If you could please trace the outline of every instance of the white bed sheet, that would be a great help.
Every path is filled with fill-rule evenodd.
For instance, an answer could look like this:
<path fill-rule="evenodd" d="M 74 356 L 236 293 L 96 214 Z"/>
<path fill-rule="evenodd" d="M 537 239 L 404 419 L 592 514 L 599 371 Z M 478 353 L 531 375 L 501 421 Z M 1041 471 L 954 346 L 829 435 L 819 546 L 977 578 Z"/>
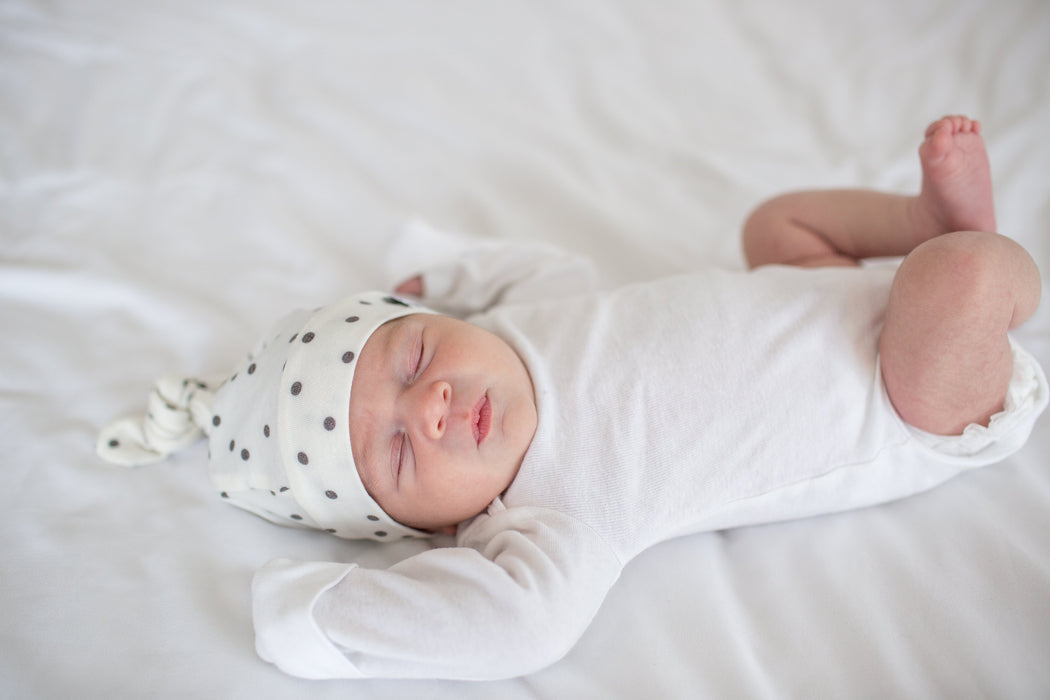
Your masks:
<path fill-rule="evenodd" d="M 375 546 L 277 528 L 220 502 L 205 479 L 203 444 L 156 467 L 132 471 L 103 465 L 92 453 L 97 430 L 113 416 L 140 409 L 153 378 L 167 372 L 225 372 L 281 311 L 384 282 L 381 263 L 395 225 L 411 216 L 484 237 L 547 240 L 593 256 L 607 285 L 708 265 L 742 266 L 736 232 L 749 207 L 783 188 L 862 185 L 910 192 L 919 185 L 915 148 L 929 119 L 964 112 L 982 119 L 993 164 L 1000 228 L 1027 246 L 1050 279 L 1050 4 L 1034 1 L 736 2 L 303 2 L 268 0 L 3 0 L 0 4 L 0 462 L 0 696 L 5 697 L 704 697 L 1046 697 L 1050 692 L 1050 418 L 1044 415 L 1025 449 L 1004 464 L 965 476 L 921 497 L 849 514 L 680 539 L 655 548 L 629 565 L 587 634 L 562 662 L 528 677 L 490 684 L 379 681 L 307 682 L 285 676 L 254 655 L 249 602 L 251 572 L 274 556 L 386 563 L 422 545 Z M 1050 303 L 1017 336 L 1050 368 Z"/>

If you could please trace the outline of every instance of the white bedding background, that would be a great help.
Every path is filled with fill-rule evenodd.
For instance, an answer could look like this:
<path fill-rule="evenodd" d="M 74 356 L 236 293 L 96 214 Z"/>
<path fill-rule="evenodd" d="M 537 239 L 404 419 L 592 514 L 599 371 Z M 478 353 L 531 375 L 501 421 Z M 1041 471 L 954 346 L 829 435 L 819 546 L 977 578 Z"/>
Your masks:
<path fill-rule="evenodd" d="M 142 408 L 151 382 L 163 373 L 224 373 L 281 312 L 382 283 L 385 248 L 398 223 L 412 216 L 480 237 L 547 240 L 594 257 L 606 285 L 710 265 L 739 267 L 738 224 L 760 199 L 790 187 L 857 186 L 914 191 L 920 182 L 915 149 L 927 122 L 948 112 L 981 118 L 992 159 L 1001 231 L 1026 244 L 1050 281 L 1050 5 L 1040 0 L 886 0 L 882 2 L 584 1 L 281 2 L 277 0 L 0 0 L 0 694 L 3 698 L 224 698 L 1047 697 L 1050 693 L 1050 416 L 1043 416 L 1026 448 L 1010 460 L 904 502 L 843 515 L 673 540 L 629 565 L 587 634 L 562 662 L 529 677 L 491 684 L 380 681 L 308 682 L 286 677 L 254 654 L 249 602 L 251 572 L 274 556 L 384 564 L 423 546 L 358 544 L 276 527 L 221 503 L 206 482 L 204 444 L 160 465 L 133 471 L 104 465 L 93 454 L 95 435 L 105 421 Z M 1050 302 L 1016 335 L 1050 369 Z"/>

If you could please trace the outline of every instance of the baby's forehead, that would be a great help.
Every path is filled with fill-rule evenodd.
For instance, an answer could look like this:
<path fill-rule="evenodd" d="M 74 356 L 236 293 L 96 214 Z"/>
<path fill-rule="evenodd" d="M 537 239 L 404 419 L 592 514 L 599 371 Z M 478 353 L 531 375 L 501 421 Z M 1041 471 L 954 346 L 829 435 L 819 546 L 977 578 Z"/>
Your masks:
<path fill-rule="evenodd" d="M 375 329 L 371 335 L 367 338 L 362 350 L 363 353 L 370 348 L 390 350 L 390 347 L 383 347 L 390 343 L 392 339 L 408 325 L 414 322 L 418 322 L 421 316 L 425 316 L 425 314 L 409 314 L 385 322 Z"/>
<path fill-rule="evenodd" d="M 360 354 L 355 372 L 355 379 L 358 374 L 371 375 L 389 373 L 393 364 L 397 350 L 413 326 L 424 325 L 433 314 L 410 314 L 384 322 L 367 338 Z"/>
<path fill-rule="evenodd" d="M 381 324 L 366 341 L 365 347 L 378 335 L 382 333 L 390 333 L 395 332 L 399 327 L 403 326 L 412 319 L 418 318 L 421 314 L 410 314 L 389 320 Z"/>

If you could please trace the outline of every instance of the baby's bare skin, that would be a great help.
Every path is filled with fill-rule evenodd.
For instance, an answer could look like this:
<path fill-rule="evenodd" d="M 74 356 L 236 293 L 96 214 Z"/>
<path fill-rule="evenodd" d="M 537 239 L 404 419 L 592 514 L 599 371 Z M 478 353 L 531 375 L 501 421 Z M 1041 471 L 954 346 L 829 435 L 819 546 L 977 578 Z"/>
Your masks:
<path fill-rule="evenodd" d="M 961 116 L 950 116 L 932 123 L 927 130 L 919 151 L 923 175 L 921 192 L 918 198 L 920 211 L 929 219 L 925 233 L 926 239 L 947 232 L 968 230 L 990 232 L 996 231 L 992 186 L 988 156 L 980 132 L 980 123 Z"/>
<path fill-rule="evenodd" d="M 856 265 L 861 258 L 906 255 L 894 279 L 879 347 L 883 377 L 893 405 L 904 419 L 920 429 L 939 434 L 957 434 L 969 423 L 987 424 L 991 416 L 1001 410 L 1014 363 L 1006 332 L 1026 320 L 1037 308 L 1041 287 L 1038 269 L 1026 251 L 1013 241 L 996 233 L 990 169 L 979 123 L 962 116 L 949 116 L 931 123 L 918 150 L 923 176 L 920 194 L 912 197 L 858 190 L 798 192 L 778 197 L 758 207 L 744 226 L 744 250 L 751 266 L 774 263 L 805 266 Z"/>
<path fill-rule="evenodd" d="M 744 248 L 750 267 L 774 263 L 804 266 L 853 265 L 863 258 L 906 255 L 919 244 L 937 235 L 962 230 L 995 231 L 995 222 L 990 169 L 978 122 L 961 116 L 949 116 L 932 123 L 926 131 L 919 153 L 923 176 L 921 192 L 915 197 L 867 190 L 825 190 L 791 193 L 771 199 L 754 211 L 744 226 L 743 239 Z"/>

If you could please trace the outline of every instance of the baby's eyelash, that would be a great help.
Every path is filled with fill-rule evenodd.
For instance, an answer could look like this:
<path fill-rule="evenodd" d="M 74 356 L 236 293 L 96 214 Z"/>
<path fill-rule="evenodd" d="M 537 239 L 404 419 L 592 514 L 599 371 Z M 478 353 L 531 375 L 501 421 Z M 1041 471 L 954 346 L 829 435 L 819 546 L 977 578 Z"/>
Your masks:
<path fill-rule="evenodd" d="M 422 366 L 424 355 L 425 347 L 421 333 L 419 341 L 419 351 L 413 363 L 410 374 L 413 379 L 417 377 Z"/>
<path fill-rule="evenodd" d="M 398 444 L 396 472 L 399 481 L 400 472 L 403 466 L 404 460 L 406 442 L 407 438 L 405 434 L 402 433 Z"/>

